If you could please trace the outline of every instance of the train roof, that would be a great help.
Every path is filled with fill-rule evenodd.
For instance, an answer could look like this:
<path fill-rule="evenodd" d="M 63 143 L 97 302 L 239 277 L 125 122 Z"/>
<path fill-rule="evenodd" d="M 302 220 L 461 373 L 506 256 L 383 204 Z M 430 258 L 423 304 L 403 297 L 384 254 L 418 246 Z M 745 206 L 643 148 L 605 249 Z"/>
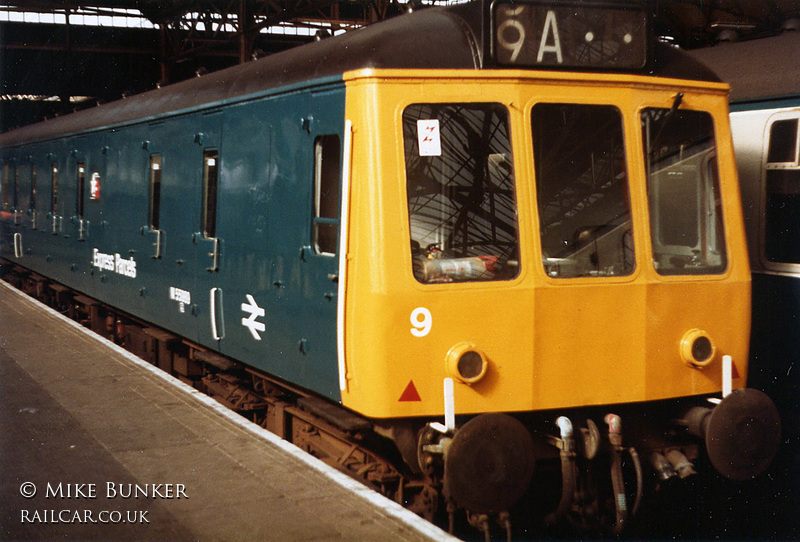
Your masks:
<path fill-rule="evenodd" d="M 741 103 L 763 101 L 800 96 L 800 63 L 797 58 L 800 51 L 800 32 L 788 31 L 775 36 L 733 43 L 722 43 L 712 47 L 691 51 L 691 55 L 709 67 L 724 81 L 731 85 L 730 99 L 732 103 Z"/>
<path fill-rule="evenodd" d="M 260 59 L 106 104 L 10 131 L 0 136 L 0 144 L 7 146 L 129 123 L 146 121 L 171 113 L 192 111 L 254 96 L 269 90 L 339 76 L 347 71 L 370 68 L 409 69 L 466 69 L 475 70 L 496 68 L 488 58 L 487 27 L 483 19 L 488 7 L 480 0 L 461 5 L 423 9 L 337 36 L 304 45 Z M 681 51 L 656 42 L 648 55 L 647 63 L 638 69 L 614 70 L 663 77 L 711 81 L 720 81 L 715 75 L 695 60 Z"/>

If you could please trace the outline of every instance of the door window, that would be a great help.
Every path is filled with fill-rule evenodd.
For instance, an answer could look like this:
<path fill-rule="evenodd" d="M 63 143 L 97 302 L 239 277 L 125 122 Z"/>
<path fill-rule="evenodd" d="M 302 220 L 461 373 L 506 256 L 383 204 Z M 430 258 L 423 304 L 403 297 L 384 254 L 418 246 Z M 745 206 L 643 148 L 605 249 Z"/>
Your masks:
<path fill-rule="evenodd" d="M 84 215 L 84 204 L 85 170 L 85 165 L 82 161 L 77 164 L 77 177 L 76 188 L 77 192 L 76 203 L 76 214 L 78 219 L 83 219 Z"/>
<path fill-rule="evenodd" d="M 156 230 L 160 229 L 160 213 L 161 191 L 161 155 L 153 155 L 150 157 L 149 176 L 149 218 L 148 222 L 151 230 Z"/>
<path fill-rule="evenodd" d="M 206 150 L 203 154 L 203 200 L 202 217 L 203 237 L 210 238 L 216 237 L 217 194 L 219 153 L 215 150 Z"/>
<path fill-rule="evenodd" d="M 336 253 L 337 249 L 339 229 L 340 187 L 340 143 L 338 135 L 324 135 L 316 138 L 314 144 L 314 156 L 315 160 L 314 177 L 314 207 L 313 230 L 313 245 L 316 253 L 331 255 Z"/>

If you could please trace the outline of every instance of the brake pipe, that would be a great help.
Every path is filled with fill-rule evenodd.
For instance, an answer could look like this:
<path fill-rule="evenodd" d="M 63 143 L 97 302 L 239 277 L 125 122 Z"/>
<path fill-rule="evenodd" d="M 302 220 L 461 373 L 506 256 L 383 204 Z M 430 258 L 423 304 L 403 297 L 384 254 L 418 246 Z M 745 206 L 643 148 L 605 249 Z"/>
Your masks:
<path fill-rule="evenodd" d="M 562 489 L 560 501 L 555 511 L 547 516 L 545 520 L 547 524 L 553 524 L 565 515 L 569 510 L 572 504 L 576 490 L 577 476 L 575 460 L 576 456 L 574 435 L 572 422 L 566 416 L 561 416 L 555 421 L 560 430 L 560 439 L 556 441 L 556 445 L 559 446 L 562 471 Z"/>
<path fill-rule="evenodd" d="M 633 507 L 631 511 L 631 516 L 636 515 L 643 497 L 644 486 L 643 488 L 644 480 L 643 471 L 641 461 L 638 453 L 634 447 L 629 447 L 627 450 L 631 457 L 636 475 L 637 483 L 637 491 Z"/>
<path fill-rule="evenodd" d="M 616 521 L 612 529 L 615 534 L 619 534 L 624 528 L 628 515 L 627 502 L 623 475 L 622 470 L 622 452 L 623 454 L 621 427 L 621 420 L 619 416 L 614 414 L 608 414 L 604 419 L 609 428 L 609 441 L 613 449 L 611 465 L 611 476 L 616 514 Z"/>

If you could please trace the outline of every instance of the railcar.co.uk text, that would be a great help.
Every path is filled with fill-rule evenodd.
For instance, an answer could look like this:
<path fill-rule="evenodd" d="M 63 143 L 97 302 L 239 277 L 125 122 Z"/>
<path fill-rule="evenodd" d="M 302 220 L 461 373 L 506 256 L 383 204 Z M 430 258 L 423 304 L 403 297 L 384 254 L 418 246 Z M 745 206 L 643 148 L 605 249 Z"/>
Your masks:
<path fill-rule="evenodd" d="M 38 494 L 49 500 L 93 500 L 97 499 L 118 500 L 154 500 L 189 499 L 185 484 L 175 483 L 144 484 L 109 482 L 103 484 L 89 483 L 46 483 L 43 496 L 34 482 L 23 482 L 20 487 L 20 494 L 27 499 L 33 499 Z M 126 523 L 149 524 L 146 510 L 103 510 L 70 508 L 57 509 L 44 507 L 35 509 L 20 509 L 20 519 L 22 523 L 81 523 L 114 524 Z"/>

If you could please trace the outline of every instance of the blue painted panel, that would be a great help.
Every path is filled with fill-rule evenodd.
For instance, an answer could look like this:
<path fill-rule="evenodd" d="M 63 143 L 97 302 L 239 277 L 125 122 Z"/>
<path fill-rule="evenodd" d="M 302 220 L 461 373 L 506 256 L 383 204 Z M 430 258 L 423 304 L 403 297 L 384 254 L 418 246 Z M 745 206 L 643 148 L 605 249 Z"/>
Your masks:
<path fill-rule="evenodd" d="M 226 336 L 221 346 L 226 353 L 276 375 L 339 400 L 336 349 L 336 302 L 338 258 L 334 256 L 319 256 L 310 251 L 313 202 L 314 142 L 317 135 L 336 134 L 341 138 L 344 122 L 344 90 L 342 86 L 326 92 L 289 94 L 269 100 L 251 102 L 226 109 L 221 160 L 218 229 L 222 242 L 218 285 L 223 289 Z M 242 322 L 251 318 L 251 325 Z"/>
<path fill-rule="evenodd" d="M 89 242 L 94 250 L 101 254 L 109 255 L 126 262 L 118 268 L 106 269 L 95 267 L 96 285 L 96 294 L 99 298 L 119 300 L 114 305 L 132 314 L 140 314 L 145 299 L 147 280 L 143 273 L 148 255 L 139 230 L 142 214 L 147 206 L 147 196 L 141 196 L 145 186 L 146 165 L 141 157 L 142 126 L 112 130 L 104 133 L 105 165 L 101 196 L 104 213 L 102 227 L 94 230 Z"/>
<path fill-rule="evenodd" d="M 22 264 L 141 318 L 263 370 L 333 398 L 339 399 L 336 347 L 337 255 L 317 255 L 311 250 L 314 176 L 314 143 L 316 136 L 336 134 L 343 140 L 345 84 L 326 80 L 321 87 L 294 89 L 237 103 L 219 104 L 212 110 L 191 112 L 48 141 L 21 151 L 3 149 L 3 159 L 28 152 L 37 154 L 43 206 L 49 206 L 50 162 L 56 160 L 59 170 L 58 214 L 63 217 L 63 227 L 55 235 L 47 228 L 39 231 L 29 259 Z M 219 150 L 219 178 L 217 208 L 218 270 L 210 272 L 212 244 L 202 233 L 203 150 Z M 161 258 L 153 258 L 155 237 L 148 229 L 151 154 L 161 155 L 161 228 L 163 232 Z M 77 163 L 85 165 L 84 234 L 77 216 Z M 95 255 L 135 262 L 135 276 L 97 265 Z M 216 341 L 211 334 L 211 293 L 216 291 L 218 332 L 225 337 Z M 89 187 L 93 172 L 101 179 L 100 198 L 91 201 Z M 20 227 L 3 221 L 4 251 L 7 256 L 5 239 Z M 176 290 L 191 298 L 186 304 L 175 298 Z"/>

